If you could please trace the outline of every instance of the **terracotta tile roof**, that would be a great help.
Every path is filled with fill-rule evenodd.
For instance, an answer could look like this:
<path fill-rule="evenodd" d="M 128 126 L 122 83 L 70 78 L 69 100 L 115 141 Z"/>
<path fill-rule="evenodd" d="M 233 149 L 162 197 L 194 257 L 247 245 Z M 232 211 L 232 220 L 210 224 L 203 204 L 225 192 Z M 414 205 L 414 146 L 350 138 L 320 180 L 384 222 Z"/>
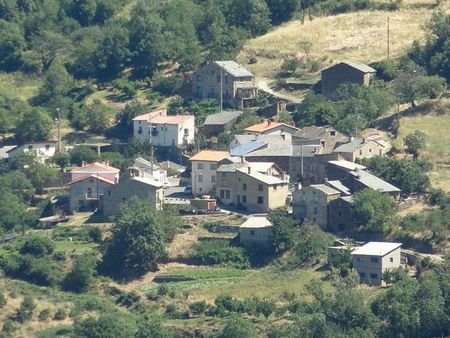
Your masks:
<path fill-rule="evenodd" d="M 244 129 L 245 131 L 252 132 L 257 132 L 261 133 L 270 130 L 279 126 L 283 126 L 294 129 L 298 129 L 295 127 L 293 127 L 284 123 L 276 122 L 267 120 L 257 124 L 251 126 Z"/>
<path fill-rule="evenodd" d="M 115 185 L 115 182 L 108 179 L 100 175 L 94 174 L 93 174 L 89 176 L 85 176 L 81 178 L 73 180 L 67 184 L 69 185 L 86 180 L 87 179 L 97 179 L 103 182 L 113 185 Z"/>
<path fill-rule="evenodd" d="M 160 111 L 156 111 L 150 112 L 142 115 L 136 116 L 134 119 L 133 117 L 133 121 L 147 121 L 152 118 L 159 115 L 165 115 L 167 114 L 166 110 L 158 110 Z"/>
<path fill-rule="evenodd" d="M 203 150 L 198 153 L 190 158 L 190 161 L 204 161 L 217 162 L 229 156 L 229 155 L 228 151 L 219 151 L 207 150 Z"/>
<path fill-rule="evenodd" d="M 99 168 L 102 172 L 115 173 L 121 172 L 119 171 L 121 170 L 104 163 L 98 162 L 94 162 L 96 163 L 89 164 L 72 170 L 71 172 L 76 172 L 81 173 L 85 172 L 86 173 L 95 173 L 99 172 Z"/>

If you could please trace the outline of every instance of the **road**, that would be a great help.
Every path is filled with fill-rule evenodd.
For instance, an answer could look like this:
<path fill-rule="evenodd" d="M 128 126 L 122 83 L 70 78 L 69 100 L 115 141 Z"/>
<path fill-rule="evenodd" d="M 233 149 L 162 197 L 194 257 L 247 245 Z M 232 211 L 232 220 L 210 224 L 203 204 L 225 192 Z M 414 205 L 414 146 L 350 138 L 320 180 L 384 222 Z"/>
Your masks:
<path fill-rule="evenodd" d="M 269 83 L 269 79 L 260 77 L 255 77 L 255 82 L 257 87 L 261 90 L 268 93 L 273 96 L 283 100 L 285 100 L 292 103 L 299 103 L 302 101 L 301 98 L 292 95 L 280 93 L 281 92 L 277 92 L 270 88 Z"/>

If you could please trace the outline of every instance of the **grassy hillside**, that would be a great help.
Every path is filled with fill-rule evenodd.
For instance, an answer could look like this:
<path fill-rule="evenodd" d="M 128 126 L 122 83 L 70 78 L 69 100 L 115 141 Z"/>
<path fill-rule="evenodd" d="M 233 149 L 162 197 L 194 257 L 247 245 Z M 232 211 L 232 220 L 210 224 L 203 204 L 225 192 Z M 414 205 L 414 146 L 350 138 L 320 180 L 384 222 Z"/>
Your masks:
<path fill-rule="evenodd" d="M 414 40 L 421 40 L 424 35 L 422 29 L 424 24 L 430 17 L 436 1 L 428 0 L 404 0 L 400 10 L 395 12 L 375 11 L 364 11 L 333 16 L 313 18 L 310 22 L 307 18 L 303 24 L 300 20 L 292 21 L 274 29 L 267 34 L 248 41 L 238 57 L 240 63 L 247 64 L 251 56 L 255 56 L 258 62 L 247 67 L 258 76 L 265 77 L 273 77 L 282 64 L 283 59 L 290 57 L 301 57 L 303 53 L 299 45 L 302 41 L 308 41 L 312 43 L 310 57 L 315 60 L 319 60 L 323 68 L 344 59 L 348 59 L 368 63 L 385 58 L 387 54 L 387 16 L 390 20 L 390 52 L 392 57 L 400 56 L 409 48 Z M 445 11 L 450 11 L 450 4 L 446 3 L 440 6 Z"/>

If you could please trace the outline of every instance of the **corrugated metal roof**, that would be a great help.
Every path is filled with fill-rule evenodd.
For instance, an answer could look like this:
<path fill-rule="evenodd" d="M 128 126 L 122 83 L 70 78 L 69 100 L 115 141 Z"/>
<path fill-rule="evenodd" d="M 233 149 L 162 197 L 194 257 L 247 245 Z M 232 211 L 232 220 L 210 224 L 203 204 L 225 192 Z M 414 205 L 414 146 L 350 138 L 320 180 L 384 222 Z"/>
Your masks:
<path fill-rule="evenodd" d="M 242 228 L 264 228 L 271 227 L 273 226 L 271 222 L 265 217 L 250 217 L 239 227 Z"/>
<path fill-rule="evenodd" d="M 373 68 L 365 64 L 355 62 L 347 60 L 345 60 L 342 62 L 340 63 L 346 64 L 351 67 L 360 70 L 361 72 L 368 73 L 376 73 L 376 70 Z"/>
<path fill-rule="evenodd" d="M 351 254 L 354 255 L 361 255 L 380 256 L 384 256 L 389 253 L 398 248 L 401 247 L 402 243 L 384 242 L 369 242 L 367 243 L 361 247 L 354 250 Z"/>
<path fill-rule="evenodd" d="M 401 190 L 389 183 L 366 171 L 354 171 L 350 173 L 355 179 L 367 187 L 376 190 L 383 192 L 400 192 Z"/>
<path fill-rule="evenodd" d="M 215 61 L 215 63 L 225 71 L 233 76 L 238 77 L 253 77 L 253 74 L 239 64 L 234 61 Z"/>
<path fill-rule="evenodd" d="M 238 156 L 238 157 L 247 155 L 248 154 L 265 146 L 266 146 L 266 142 L 255 141 L 251 141 L 245 144 L 234 148 L 230 151 L 230 155 L 233 156 Z"/>
<path fill-rule="evenodd" d="M 224 111 L 216 114 L 208 115 L 205 120 L 204 125 L 221 125 L 229 123 L 236 119 L 244 113 L 241 111 Z"/>
<path fill-rule="evenodd" d="M 17 145 L 13 145 L 9 146 L 4 146 L 0 148 L 0 159 L 8 159 L 9 157 L 8 153 L 12 150 L 18 147 Z"/>

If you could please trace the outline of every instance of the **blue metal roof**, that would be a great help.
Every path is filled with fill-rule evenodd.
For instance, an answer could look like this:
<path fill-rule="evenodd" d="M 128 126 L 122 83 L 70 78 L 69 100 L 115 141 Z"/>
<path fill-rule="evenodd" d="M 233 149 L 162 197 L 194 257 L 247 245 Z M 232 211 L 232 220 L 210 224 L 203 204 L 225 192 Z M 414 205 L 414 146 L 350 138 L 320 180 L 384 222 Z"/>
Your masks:
<path fill-rule="evenodd" d="M 251 141 L 243 145 L 237 147 L 231 150 L 230 153 L 231 156 L 237 156 L 235 157 L 245 156 L 245 155 L 261 148 L 267 144 L 265 142 L 255 141 Z"/>

